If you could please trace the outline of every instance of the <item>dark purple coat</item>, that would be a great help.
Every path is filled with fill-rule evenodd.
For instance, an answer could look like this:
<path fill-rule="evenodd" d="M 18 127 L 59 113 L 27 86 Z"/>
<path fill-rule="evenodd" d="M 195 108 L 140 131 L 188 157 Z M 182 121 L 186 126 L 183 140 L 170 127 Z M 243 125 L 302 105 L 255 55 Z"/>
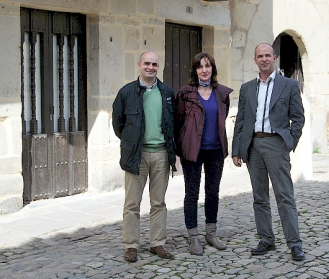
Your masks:
<path fill-rule="evenodd" d="M 198 95 L 198 88 L 194 86 L 183 86 L 180 90 L 176 97 L 175 129 L 176 154 L 180 157 L 193 162 L 196 162 L 200 150 L 205 118 L 205 113 L 201 102 Z M 234 90 L 222 85 L 218 84 L 212 89 L 215 91 L 218 108 L 218 126 L 219 136 L 222 146 L 224 158 L 228 155 L 228 146 L 225 123 L 229 110 L 230 103 L 229 94 Z"/>

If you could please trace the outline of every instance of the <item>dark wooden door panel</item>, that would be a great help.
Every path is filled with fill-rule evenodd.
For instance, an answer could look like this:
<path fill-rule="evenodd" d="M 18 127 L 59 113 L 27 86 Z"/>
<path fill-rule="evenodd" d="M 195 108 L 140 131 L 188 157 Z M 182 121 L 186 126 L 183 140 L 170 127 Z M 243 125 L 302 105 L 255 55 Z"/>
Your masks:
<path fill-rule="evenodd" d="M 69 134 L 67 133 L 55 133 L 54 140 L 54 189 L 55 197 L 61 197 L 69 195 L 69 169 L 71 164 L 69 156 L 69 148 L 68 144 Z"/>
<path fill-rule="evenodd" d="M 53 165 L 49 161 L 48 153 L 49 151 L 48 137 L 44 133 L 39 135 L 32 135 L 31 138 L 32 141 L 31 152 L 32 159 L 31 164 L 32 178 L 31 197 L 35 200 L 49 198 L 53 197 L 50 180 L 51 178 L 51 173 L 49 170 L 49 166 Z"/>
<path fill-rule="evenodd" d="M 164 81 L 166 83 L 172 87 L 176 93 L 179 91 L 180 87 L 188 83 L 189 77 L 189 71 L 192 58 L 198 53 L 202 50 L 201 44 L 202 32 L 202 28 L 198 27 L 194 27 L 170 23 L 166 23 L 165 37 L 165 58 Z"/>
<path fill-rule="evenodd" d="M 83 192 L 86 190 L 86 185 L 85 181 L 87 166 L 87 160 L 85 154 L 86 154 L 85 145 L 85 132 L 71 132 L 70 135 L 70 154 L 71 168 L 69 173 L 70 177 L 71 184 L 69 190 L 70 190 L 69 194 L 75 194 Z"/>

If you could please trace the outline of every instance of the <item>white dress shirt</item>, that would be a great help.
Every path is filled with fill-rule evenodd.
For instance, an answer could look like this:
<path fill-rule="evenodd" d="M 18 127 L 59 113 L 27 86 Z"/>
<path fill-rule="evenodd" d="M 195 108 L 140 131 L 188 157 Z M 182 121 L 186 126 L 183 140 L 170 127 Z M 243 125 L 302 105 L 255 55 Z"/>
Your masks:
<path fill-rule="evenodd" d="M 257 93 L 256 91 L 258 103 L 256 113 L 255 132 L 275 133 L 274 132 L 271 128 L 270 122 L 269 119 L 269 107 L 275 79 L 276 71 L 274 71 L 267 79 L 265 82 L 260 78 L 260 75 L 258 75 L 257 80 L 258 85 L 257 86 Z M 265 104 L 266 101 L 266 106 Z M 264 111 L 265 108 L 265 113 Z"/>

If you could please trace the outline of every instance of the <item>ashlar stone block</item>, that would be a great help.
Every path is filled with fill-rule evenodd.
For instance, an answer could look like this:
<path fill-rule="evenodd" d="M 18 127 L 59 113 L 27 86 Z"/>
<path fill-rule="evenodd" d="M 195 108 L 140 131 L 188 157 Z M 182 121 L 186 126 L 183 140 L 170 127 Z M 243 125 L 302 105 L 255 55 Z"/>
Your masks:
<path fill-rule="evenodd" d="M 91 112 L 92 111 L 100 111 L 102 110 L 107 111 L 111 110 L 111 107 L 114 99 L 113 95 L 109 96 L 105 96 L 91 97 L 88 99 L 88 106 Z"/>
<path fill-rule="evenodd" d="M 108 0 L 97 0 L 93 1 L 87 0 L 83 1 L 79 0 L 55 0 L 57 1 L 51 0 L 20 0 L 18 1 L 13 1 L 11 2 L 21 3 L 24 5 L 30 5 L 36 7 L 47 10 L 48 9 L 55 9 L 75 12 L 80 11 L 86 11 L 92 13 L 100 13 L 109 11 L 109 2 L 113 2 Z"/>
<path fill-rule="evenodd" d="M 141 19 L 136 17 L 119 16 L 117 16 L 116 23 L 120 25 L 126 25 L 137 26 L 141 24 Z"/>
<path fill-rule="evenodd" d="M 247 3 L 243 3 L 241 2 L 237 4 L 234 9 L 234 18 L 236 26 L 238 29 L 247 30 L 249 29 L 250 25 L 251 22 L 256 10 L 256 5 Z"/>
<path fill-rule="evenodd" d="M 9 142 L 9 150 L 10 154 L 17 156 L 21 156 L 22 152 L 22 136 L 21 138 L 22 132 L 22 121 L 19 112 L 17 112 L 17 117 L 8 119 L 8 121 L 6 121 L 7 130 L 9 134 L 10 139 Z"/>
<path fill-rule="evenodd" d="M 207 27 L 203 28 L 203 46 L 211 47 L 228 47 L 230 43 L 230 30 L 226 29 L 217 29 L 213 27 Z"/>
<path fill-rule="evenodd" d="M 112 161 L 112 160 L 118 163 L 119 163 L 120 153 L 120 142 L 114 142 L 112 143 L 106 144 L 99 146 L 92 146 L 87 150 L 90 152 L 89 156 L 89 160 L 96 161 L 104 161 L 102 162 Z"/>
<path fill-rule="evenodd" d="M 118 188 L 122 188 L 124 185 L 124 171 L 120 168 L 119 161 L 117 160 L 112 160 L 114 161 L 110 161 L 105 164 L 103 164 L 101 172 L 101 187 L 100 192 L 105 191 L 112 191 Z"/>
<path fill-rule="evenodd" d="M 90 127 L 89 135 L 88 140 L 89 145 L 96 145 L 96 146 L 108 143 L 109 135 L 108 122 L 109 124 L 109 116 L 107 111 L 101 111 L 91 114 L 90 112 L 88 119 L 88 127 Z"/>
<path fill-rule="evenodd" d="M 118 25 L 103 23 L 105 24 L 100 25 L 99 55 L 100 56 L 96 58 L 99 59 L 99 69 L 96 70 L 100 73 L 95 76 L 99 78 L 99 92 L 93 92 L 96 94 L 104 94 L 108 95 L 112 94 L 116 94 L 124 81 L 124 66 L 123 62 L 124 58 L 124 54 L 122 50 L 123 37 L 122 34 L 123 27 L 117 26 Z"/>
<path fill-rule="evenodd" d="M 122 14 L 132 16 L 136 15 L 136 0 L 111 0 L 110 3 L 110 12 L 114 14 Z"/>
<path fill-rule="evenodd" d="M 325 141 L 325 133 L 322 131 L 326 131 L 327 113 L 324 111 L 319 111 L 317 112 L 313 112 L 312 116 L 311 125 L 311 132 L 313 147 L 313 149 L 318 149 L 321 151 L 319 152 L 324 152 L 326 150 Z"/>
<path fill-rule="evenodd" d="M 138 50 L 140 45 L 140 30 L 136 28 L 126 27 L 125 27 L 124 31 L 125 35 L 124 42 L 124 49 L 127 50 Z"/>
<path fill-rule="evenodd" d="M 149 18 L 147 24 L 152 25 L 166 26 L 165 25 L 165 20 L 157 18 Z"/>
<path fill-rule="evenodd" d="M 126 53 L 125 56 L 125 78 L 126 80 L 130 80 L 132 81 L 136 79 L 136 74 L 137 63 L 135 57 L 136 56 L 132 53 Z"/>
<path fill-rule="evenodd" d="M 165 43 L 165 27 L 151 26 L 147 27 L 143 27 L 143 50 L 151 50 L 155 52 L 162 52 L 164 51 Z"/>
<path fill-rule="evenodd" d="M 170 19 L 174 21 L 181 22 L 192 22 L 196 25 L 211 26 L 216 26 L 229 27 L 231 23 L 230 14 L 229 8 L 226 1 L 213 3 L 201 1 L 181 0 L 167 0 L 163 1 L 157 1 L 156 10 L 156 14 L 160 17 Z M 187 8 L 191 8 L 193 10 L 192 13 L 187 12 Z"/>
<path fill-rule="evenodd" d="M 0 157 L 0 167 L 1 165 L 0 172 L 0 176 L 3 175 L 22 173 L 22 160 L 21 156 L 17 156 L 15 157 L 11 156 L 9 157 Z"/>
<path fill-rule="evenodd" d="M 263 1 L 261 0 L 247 0 L 249 3 L 258 5 L 259 4 Z"/>
<path fill-rule="evenodd" d="M 154 1 L 152 0 L 139 0 L 139 4 L 138 9 L 139 12 L 145 14 L 149 14 L 153 15 L 154 13 Z"/>
<path fill-rule="evenodd" d="M 255 46 L 259 44 L 260 43 L 267 43 L 265 42 L 271 43 L 274 41 L 273 30 L 273 25 L 271 19 L 267 18 L 262 14 L 260 13 L 256 13 L 250 25 L 250 27 L 248 31 L 248 40 L 252 42 L 254 42 Z M 248 44 L 246 41 L 246 45 Z"/>
<path fill-rule="evenodd" d="M 215 49 L 214 52 L 214 57 L 216 61 L 217 70 L 218 74 L 219 82 L 225 84 L 223 85 L 229 86 L 231 81 L 230 76 L 229 65 L 231 64 L 229 63 L 230 57 L 230 51 L 228 48 L 224 48 L 222 49 Z"/>
<path fill-rule="evenodd" d="M 2 12 L 0 18 L 0 41 L 2 42 L 0 45 L 0 52 L 6 55 L 1 55 L 0 64 L 1 73 L 0 86 L 0 98 L 17 98 L 19 101 L 20 93 L 20 46 L 20 19 L 18 14 L 13 15 L 12 12 L 13 12 L 10 6 L 2 6 L 8 8 L 6 13 Z"/>
<path fill-rule="evenodd" d="M 20 12 L 20 11 L 19 7 L 11 5 L 12 4 L 5 3 L 9 1 L 1 1 L 1 5 L 0 14 L 4 14 L 4 15 L 6 14 L 15 15 L 19 16 Z"/>
<path fill-rule="evenodd" d="M 5 197 L 1 197 L 0 200 L 0 214 L 7 214 L 16 212 L 20 210 L 23 206 L 23 199 L 21 193 L 20 195 Z"/>
<path fill-rule="evenodd" d="M 207 53 L 214 57 L 214 50 L 213 46 L 205 46 L 207 47 L 203 47 L 202 51 Z"/>
<path fill-rule="evenodd" d="M 214 28 L 212 27 L 207 27 L 203 28 L 202 39 L 203 37 L 203 48 L 206 47 L 213 47 L 214 45 Z"/>
<path fill-rule="evenodd" d="M 236 48 L 243 47 L 245 46 L 246 40 L 247 35 L 245 30 L 236 30 L 233 35 L 233 40 L 232 47 Z"/>
<path fill-rule="evenodd" d="M 0 156 L 4 156 L 8 154 L 8 149 L 7 132 L 6 125 L 5 125 L 3 117 L 2 120 L 0 117 L 0 143 L 1 141 L 0 148 Z"/>
<path fill-rule="evenodd" d="M 234 91 L 230 94 L 230 98 L 233 99 L 234 99 L 238 100 L 239 96 L 240 89 L 243 82 L 242 78 L 241 80 L 233 80 L 231 83 L 231 87 Z M 231 106 L 234 106 L 235 104 L 236 103 L 232 102 L 231 101 Z M 237 102 L 236 104 L 237 105 Z"/>
<path fill-rule="evenodd" d="M 231 75 L 232 79 L 237 80 L 243 80 L 243 76 L 244 64 L 243 60 L 232 60 L 231 63 Z"/>
<path fill-rule="evenodd" d="M 238 48 L 232 47 L 231 50 L 231 59 L 234 60 L 241 60 L 243 57 L 243 48 Z"/>
<path fill-rule="evenodd" d="M 4 196 L 17 195 L 21 195 L 23 191 L 23 178 L 20 172 L 15 174 L 5 175 L 1 175 L 0 178 L 1 183 L 0 186 L 0 197 Z"/>
<path fill-rule="evenodd" d="M 20 95 L 19 94 L 19 98 L 15 99 L 14 101 L 11 99 L 5 102 L 1 102 L 0 105 L 0 120 L 1 122 L 1 118 L 9 118 L 16 117 L 21 115 L 22 106 L 21 99 Z"/>

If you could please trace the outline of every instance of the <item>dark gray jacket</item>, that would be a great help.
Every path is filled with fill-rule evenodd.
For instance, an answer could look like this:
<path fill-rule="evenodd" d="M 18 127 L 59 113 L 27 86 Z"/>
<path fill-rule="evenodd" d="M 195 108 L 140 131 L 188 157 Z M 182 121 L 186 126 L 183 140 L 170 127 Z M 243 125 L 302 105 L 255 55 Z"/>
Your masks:
<path fill-rule="evenodd" d="M 145 118 L 143 106 L 143 95 L 145 91 L 145 87 L 140 86 L 139 79 L 138 79 L 121 88 L 117 95 L 113 104 L 112 122 L 115 134 L 121 141 L 121 152 L 120 165 L 123 170 L 138 175 L 142 154 L 142 147 L 145 130 Z M 176 159 L 174 141 L 174 122 L 175 100 L 175 95 L 172 88 L 164 84 L 157 78 L 157 85 L 161 93 L 162 99 L 162 131 L 164 135 L 165 143 L 168 154 L 168 159 L 173 171 L 176 171 L 175 165 Z"/>
<path fill-rule="evenodd" d="M 269 109 L 269 117 L 271 128 L 283 138 L 284 142 L 284 148 L 288 151 L 295 150 L 302 132 L 305 119 L 301 96 L 297 81 L 276 74 Z M 242 85 L 240 91 L 238 110 L 234 131 L 232 146 L 232 156 L 239 156 L 245 163 L 248 159 L 249 149 L 253 136 L 256 117 L 257 101 L 256 97 L 257 83 L 256 78 Z"/>

